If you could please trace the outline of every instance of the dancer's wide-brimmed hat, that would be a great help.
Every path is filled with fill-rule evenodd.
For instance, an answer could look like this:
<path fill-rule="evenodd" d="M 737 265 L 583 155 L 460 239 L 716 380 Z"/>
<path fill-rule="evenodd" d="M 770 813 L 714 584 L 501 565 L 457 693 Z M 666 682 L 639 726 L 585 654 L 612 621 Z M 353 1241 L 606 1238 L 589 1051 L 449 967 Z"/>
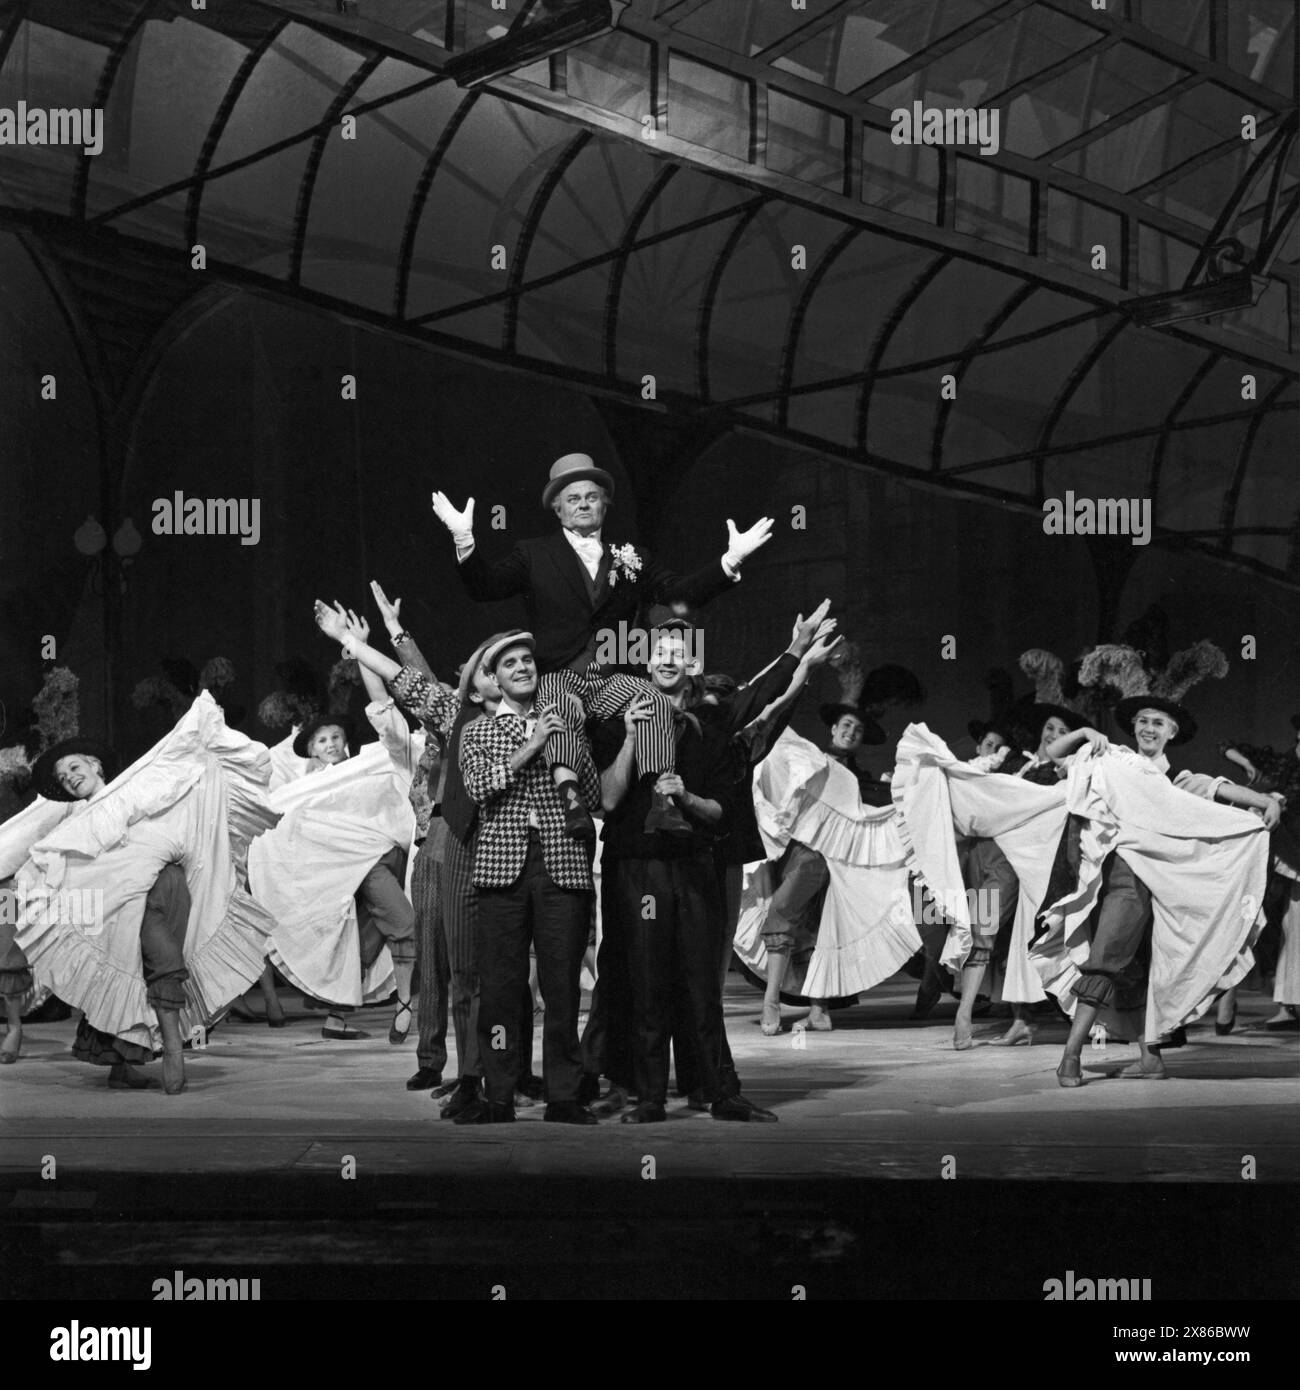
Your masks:
<path fill-rule="evenodd" d="M 1068 731 L 1072 732 L 1085 726 L 1087 721 L 1082 715 L 1062 705 L 1050 702 L 1032 702 L 1019 711 L 1020 721 L 1027 726 L 1036 739 L 1040 738 L 1044 726 L 1049 719 L 1056 718 L 1066 725 Z"/>
<path fill-rule="evenodd" d="M 881 726 L 858 706 L 842 702 L 821 705 L 819 712 L 820 718 L 828 727 L 832 727 L 847 714 L 860 720 L 863 725 L 863 743 L 871 745 L 877 745 L 886 742 L 887 735 Z"/>
<path fill-rule="evenodd" d="M 32 770 L 32 785 L 39 794 L 49 800 L 69 802 L 76 799 L 59 784 L 55 776 L 55 770 L 59 761 L 67 756 L 78 755 L 94 757 L 102 766 L 104 783 L 111 781 L 118 771 L 117 756 L 109 746 L 96 740 L 78 737 L 64 740 L 49 749 L 39 757 Z"/>
<path fill-rule="evenodd" d="M 1153 709 L 1165 714 L 1177 723 L 1177 731 L 1169 741 L 1171 747 L 1188 743 L 1198 732 L 1195 719 L 1186 707 L 1168 698 L 1148 694 L 1130 697 L 1121 701 L 1115 708 L 1115 718 L 1120 727 L 1132 737 L 1134 732 L 1134 720 L 1143 709 Z"/>
<path fill-rule="evenodd" d="M 343 730 L 345 741 L 350 750 L 355 745 L 355 730 L 349 717 L 345 714 L 337 714 L 326 712 L 321 712 L 311 716 L 296 736 L 293 743 L 293 751 L 298 757 L 305 758 L 309 757 L 308 747 L 311 740 L 321 728 L 338 727 Z"/>
<path fill-rule="evenodd" d="M 1003 735 L 1010 742 L 1012 738 L 1012 722 L 995 720 L 984 721 L 980 720 L 970 720 L 967 726 L 969 735 L 978 744 L 991 732 L 997 732 Z"/>
<path fill-rule="evenodd" d="M 548 482 L 542 494 L 542 503 L 545 508 L 550 508 L 556 496 L 564 487 L 578 481 L 593 480 L 604 488 L 611 503 L 614 495 L 614 483 L 610 474 L 597 466 L 591 456 L 581 453 L 563 455 L 552 464 Z"/>

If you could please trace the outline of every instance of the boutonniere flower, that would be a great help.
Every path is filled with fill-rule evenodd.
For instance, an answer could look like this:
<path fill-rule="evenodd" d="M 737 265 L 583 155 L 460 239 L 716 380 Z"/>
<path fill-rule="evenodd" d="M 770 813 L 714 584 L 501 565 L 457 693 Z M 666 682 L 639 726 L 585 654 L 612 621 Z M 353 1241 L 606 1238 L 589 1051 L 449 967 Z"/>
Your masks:
<path fill-rule="evenodd" d="M 610 551 L 612 563 L 608 578 L 609 585 L 613 587 L 621 575 L 630 583 L 634 583 L 642 566 L 642 559 L 630 543 L 618 546 L 611 546 Z"/>

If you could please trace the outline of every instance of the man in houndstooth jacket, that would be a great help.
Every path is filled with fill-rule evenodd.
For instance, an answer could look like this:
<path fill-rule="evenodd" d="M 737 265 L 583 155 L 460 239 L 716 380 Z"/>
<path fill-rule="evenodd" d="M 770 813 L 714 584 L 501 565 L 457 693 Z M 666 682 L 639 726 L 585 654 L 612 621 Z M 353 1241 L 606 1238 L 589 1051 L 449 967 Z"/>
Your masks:
<path fill-rule="evenodd" d="M 587 941 L 594 892 L 588 847 L 566 833 L 564 805 L 542 754 L 548 739 L 565 726 L 555 707 L 537 705 L 538 676 L 531 633 L 515 632 L 500 638 L 483 653 L 481 669 L 495 675 L 503 699 L 495 715 L 468 724 L 462 736 L 460 768 L 466 790 L 481 809 L 472 872 L 479 902 L 477 954 L 480 982 L 478 1031 L 485 1095 L 456 1117 L 456 1124 L 507 1122 L 515 1119 L 513 1099 L 520 1044 L 518 998 L 528 979 L 530 941 L 535 946 L 539 981 L 544 1001 L 543 1066 L 549 1123 L 596 1124 L 596 1117 L 576 1100 L 582 1069 L 577 1023 L 580 1000 L 580 972 Z M 584 780 L 583 793 L 593 805 L 600 790 L 593 771 Z"/>

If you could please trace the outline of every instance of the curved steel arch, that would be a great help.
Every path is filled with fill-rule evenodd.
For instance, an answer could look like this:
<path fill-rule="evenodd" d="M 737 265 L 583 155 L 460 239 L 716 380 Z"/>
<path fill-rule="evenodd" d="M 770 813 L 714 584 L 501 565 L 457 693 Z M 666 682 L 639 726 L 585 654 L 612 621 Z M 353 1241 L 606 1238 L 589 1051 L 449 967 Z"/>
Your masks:
<path fill-rule="evenodd" d="M 523 277 L 536 233 L 552 197 L 566 173 L 593 138 L 589 132 L 583 131 L 573 138 L 555 158 L 550 169 L 536 191 L 523 223 L 516 245 L 514 263 L 509 274 L 503 336 L 504 349 L 513 354 L 517 348 L 517 332 Z"/>
<path fill-rule="evenodd" d="M 1281 376 L 1261 402 L 1259 410 L 1254 414 L 1243 433 L 1231 482 L 1225 491 L 1221 511 L 1221 527 L 1224 549 L 1230 548 L 1238 502 L 1255 440 L 1261 427 L 1275 412 L 1272 405 L 1286 389 L 1294 384 Z M 1290 409 L 1294 411 L 1297 405 L 1291 402 Z"/>
<path fill-rule="evenodd" d="M 882 321 L 863 371 L 863 384 L 858 403 L 856 436 L 857 446 L 862 453 L 866 454 L 872 395 L 876 372 L 894 335 L 910 308 L 939 273 L 956 259 L 951 253 L 938 253 L 917 275 L 910 286 L 902 293 L 888 316 Z"/>
<path fill-rule="evenodd" d="M 955 364 L 953 372 L 959 392 L 963 375 L 995 332 L 1005 324 L 1021 306 L 1038 292 L 1038 287 L 1029 282 L 1012 291 L 1006 300 L 986 322 L 980 333 L 972 339 Z M 931 448 L 931 472 L 941 472 L 942 449 L 947 427 L 956 398 L 946 399 L 941 396 L 937 410 Z"/>
<path fill-rule="evenodd" d="M 777 423 L 783 428 L 788 425 L 789 401 L 799 344 L 807 314 L 822 282 L 841 255 L 854 241 L 865 234 L 865 229 L 850 226 L 836 239 L 823 255 L 821 262 L 810 276 L 799 298 L 793 308 L 784 343 L 778 378 Z"/>
<path fill-rule="evenodd" d="M 1041 504 L 1044 496 L 1044 471 L 1053 436 L 1066 407 L 1089 373 L 1115 340 L 1129 324 L 1125 318 L 1117 315 L 1116 320 L 1109 330 L 1101 335 L 1093 346 L 1080 357 L 1046 414 L 1034 451 L 1035 501 Z"/>
<path fill-rule="evenodd" d="M 628 260 L 638 232 L 657 200 L 679 170 L 677 165 L 668 164 L 647 186 L 627 222 L 622 239 L 614 254 L 614 262 L 607 291 L 602 334 L 606 375 L 610 381 L 617 381 L 617 332 L 623 280 L 626 274 Z"/>
<path fill-rule="evenodd" d="M 412 193 L 400 245 L 395 290 L 394 316 L 398 319 L 406 322 L 411 267 L 414 256 L 415 243 L 429 192 L 441 162 L 449 149 L 461 124 L 467 117 L 480 95 L 478 90 L 468 93 L 453 109 L 426 159 L 424 167 Z"/>
<path fill-rule="evenodd" d="M 385 59 L 380 53 L 374 53 L 364 60 L 340 88 L 327 108 L 310 147 L 300 181 L 293 222 L 294 232 L 287 282 L 295 286 L 301 284 L 301 272 L 312 200 L 321 162 L 329 135 L 341 118 L 344 108 Z"/>
<path fill-rule="evenodd" d="M 710 356 L 710 336 L 716 297 L 724 274 L 731 257 L 749 227 L 768 204 L 768 199 L 750 204 L 729 232 L 717 254 L 702 291 L 697 323 L 696 344 L 696 359 L 697 379 L 702 400 L 707 403 L 710 399 L 709 362 Z"/>
<path fill-rule="evenodd" d="M 98 109 L 105 109 L 119 70 L 135 38 L 155 7 L 156 0 L 141 0 L 140 7 L 129 23 L 123 29 L 117 41 L 110 50 L 107 60 L 96 85 L 93 106 Z M 77 165 L 72 203 L 72 216 L 79 221 L 86 221 L 91 156 L 83 149 Z"/>
<path fill-rule="evenodd" d="M 185 235 L 187 244 L 192 245 L 197 241 L 202 199 L 207 187 L 208 171 L 234 109 L 261 60 L 288 26 L 287 22 L 269 29 L 261 42 L 247 52 L 239 68 L 229 84 L 201 146 L 195 168 L 196 180 L 190 189 L 187 198 L 185 221 Z"/>
<path fill-rule="evenodd" d="M 1223 354 L 1210 350 L 1201 362 L 1189 375 L 1181 391 L 1166 413 L 1163 423 L 1153 448 L 1147 485 L 1147 493 L 1154 505 L 1159 496 L 1160 477 L 1170 436 L 1177 418 L 1194 397 L 1202 382 L 1223 358 Z"/>

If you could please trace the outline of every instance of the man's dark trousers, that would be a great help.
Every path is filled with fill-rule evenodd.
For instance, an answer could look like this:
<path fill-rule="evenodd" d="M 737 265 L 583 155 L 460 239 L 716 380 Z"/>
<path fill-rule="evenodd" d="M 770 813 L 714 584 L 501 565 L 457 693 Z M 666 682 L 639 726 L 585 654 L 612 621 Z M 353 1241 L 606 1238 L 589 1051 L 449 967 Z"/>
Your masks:
<path fill-rule="evenodd" d="M 507 888 L 479 888 L 477 954 L 480 994 L 478 1025 L 479 1049 L 487 1099 L 511 1105 L 520 1068 L 520 996 L 527 991 L 530 942 L 535 946 L 540 987 L 545 1007 L 543 1031 L 543 1069 L 547 1101 L 557 1103 L 575 1100 L 583 1069 L 577 1027 L 580 1002 L 580 972 L 589 934 L 591 892 L 556 886 L 545 869 L 540 835 L 530 830 L 527 855 L 519 877 Z"/>

